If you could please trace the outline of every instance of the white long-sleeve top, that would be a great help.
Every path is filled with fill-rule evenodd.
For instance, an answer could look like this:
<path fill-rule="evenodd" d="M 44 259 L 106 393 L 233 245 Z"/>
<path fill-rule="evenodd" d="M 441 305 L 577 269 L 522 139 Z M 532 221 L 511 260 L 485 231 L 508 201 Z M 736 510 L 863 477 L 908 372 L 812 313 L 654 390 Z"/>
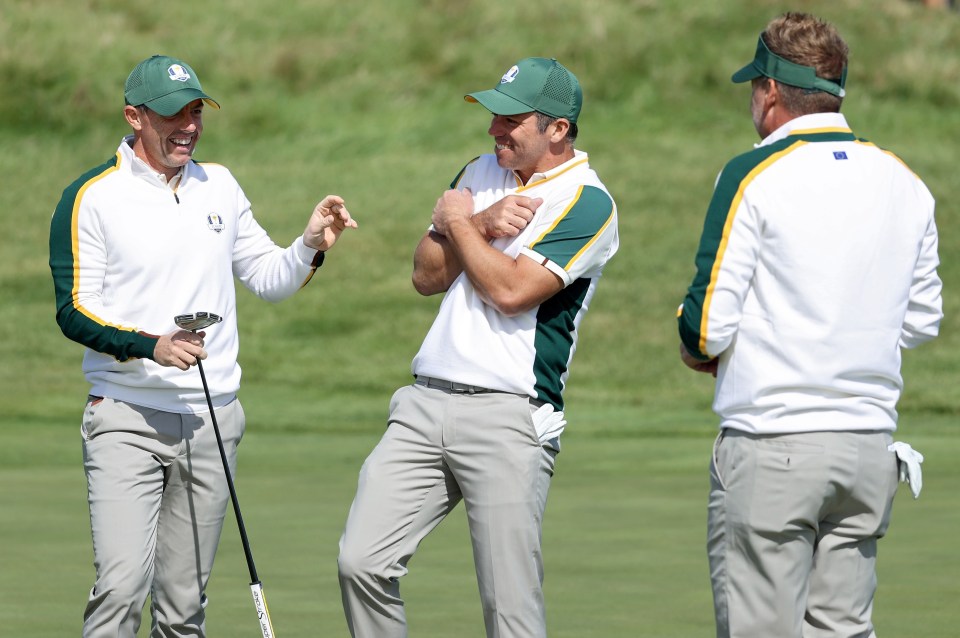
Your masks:
<path fill-rule="evenodd" d="M 680 338 L 691 353 L 705 359 L 720 357 L 714 406 L 722 426 L 755 433 L 779 433 L 813 431 L 896 430 L 896 405 L 902 391 L 901 348 L 913 347 L 937 336 L 942 309 L 933 197 L 920 179 L 898 157 L 854 136 L 842 115 L 823 113 L 796 118 L 768 136 L 755 149 L 730 161 L 720 174 L 706 218 L 696 261 L 697 273 L 679 313 Z"/>
<path fill-rule="evenodd" d="M 323 255 L 305 246 L 300 236 L 286 250 L 276 245 L 253 217 L 250 203 L 227 167 L 190 161 L 170 183 L 135 156 L 127 136 L 112 159 L 85 174 L 66 189 L 51 221 L 50 262 L 57 295 L 57 321 L 66 336 L 84 345 L 83 370 L 94 394 L 166 411 L 184 413 L 208 411 L 197 367 L 187 371 L 161 366 L 151 359 L 158 336 L 175 330 L 174 316 L 201 311 L 222 315 L 223 322 L 206 329 L 205 348 L 209 354 L 203 365 L 215 407 L 227 404 L 235 397 L 240 381 L 234 276 L 261 298 L 276 302 L 293 294 L 311 278 Z"/>

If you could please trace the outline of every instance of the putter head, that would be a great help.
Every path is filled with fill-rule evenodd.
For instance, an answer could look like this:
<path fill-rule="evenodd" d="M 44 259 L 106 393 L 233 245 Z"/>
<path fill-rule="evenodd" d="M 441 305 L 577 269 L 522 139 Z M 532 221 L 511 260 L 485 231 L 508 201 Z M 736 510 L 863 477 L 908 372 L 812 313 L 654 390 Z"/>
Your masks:
<path fill-rule="evenodd" d="M 222 317 L 216 314 L 207 312 L 198 312 L 189 314 L 177 315 L 174 319 L 176 325 L 182 329 L 186 330 L 195 331 L 202 329 L 222 321 Z"/>

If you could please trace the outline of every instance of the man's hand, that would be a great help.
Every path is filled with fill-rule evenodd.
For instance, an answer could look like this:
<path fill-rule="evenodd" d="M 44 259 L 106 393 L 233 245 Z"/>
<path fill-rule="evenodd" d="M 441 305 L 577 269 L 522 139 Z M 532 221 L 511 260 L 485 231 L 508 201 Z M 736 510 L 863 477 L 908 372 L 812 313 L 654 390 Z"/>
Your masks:
<path fill-rule="evenodd" d="M 455 223 L 459 220 L 469 220 L 474 212 L 474 201 L 470 189 L 460 190 L 452 189 L 444 192 L 435 204 L 431 220 L 436 232 L 445 236 L 450 223 Z"/>
<path fill-rule="evenodd" d="M 503 198 L 475 216 L 474 221 L 484 235 L 488 238 L 494 239 L 507 236 L 517 236 L 529 223 L 533 218 L 537 210 L 543 202 L 543 198 L 532 198 L 516 195 L 510 195 Z"/>
<path fill-rule="evenodd" d="M 698 372 L 708 373 L 715 377 L 717 376 L 718 364 L 720 360 L 716 357 L 707 361 L 700 360 L 691 355 L 685 345 L 680 343 L 680 354 L 682 362 L 688 367 Z"/>
<path fill-rule="evenodd" d="M 432 222 L 436 232 L 445 236 L 450 223 L 460 219 L 470 219 L 479 232 L 487 239 L 494 239 L 507 236 L 517 236 L 531 221 L 536 211 L 543 202 L 542 198 L 532 198 L 516 195 L 506 196 L 486 209 L 474 215 L 474 200 L 470 189 L 461 190 L 448 190 L 439 198 L 433 212 Z"/>
<path fill-rule="evenodd" d="M 203 349 L 205 332 L 201 331 L 197 332 L 182 330 L 181 329 L 160 337 L 155 347 L 153 360 L 163 366 L 173 366 L 185 371 L 191 366 L 196 364 L 198 359 L 207 359 L 207 352 Z"/>
<path fill-rule="evenodd" d="M 317 204 L 309 220 L 303 235 L 304 244 L 310 248 L 321 251 L 326 251 L 334 245 L 345 228 L 358 228 L 357 222 L 353 219 L 344 205 L 344 201 L 341 197 L 334 195 L 328 195 Z"/>

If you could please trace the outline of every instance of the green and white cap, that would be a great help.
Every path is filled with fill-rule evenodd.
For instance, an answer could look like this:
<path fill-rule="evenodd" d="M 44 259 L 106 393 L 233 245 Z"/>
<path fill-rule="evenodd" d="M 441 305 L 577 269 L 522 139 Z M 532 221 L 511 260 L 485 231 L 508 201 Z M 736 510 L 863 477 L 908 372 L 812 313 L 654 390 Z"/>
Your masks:
<path fill-rule="evenodd" d="M 126 103 L 135 106 L 144 105 L 163 116 L 168 117 L 178 113 L 184 106 L 197 99 L 201 99 L 210 106 L 216 109 L 220 108 L 219 104 L 205 93 L 202 88 L 196 74 L 190 66 L 182 61 L 168 56 L 154 55 L 138 64 L 127 78 L 124 91 Z"/>
<path fill-rule="evenodd" d="M 493 89 L 471 93 L 464 96 L 465 101 L 479 103 L 493 113 L 499 115 L 514 115 L 535 111 L 557 118 L 564 118 L 575 124 L 582 106 L 582 93 L 580 85 L 575 75 L 554 59 L 531 57 L 519 61 L 507 71 Z"/>
<path fill-rule="evenodd" d="M 815 68 L 792 62 L 770 51 L 761 34 L 759 38 L 754 59 L 732 75 L 731 80 L 735 83 L 741 83 L 761 77 L 768 77 L 787 85 L 805 89 L 809 91 L 823 91 L 841 98 L 845 96 L 845 84 L 848 67 L 844 67 L 840 78 L 822 78 L 817 76 Z"/>

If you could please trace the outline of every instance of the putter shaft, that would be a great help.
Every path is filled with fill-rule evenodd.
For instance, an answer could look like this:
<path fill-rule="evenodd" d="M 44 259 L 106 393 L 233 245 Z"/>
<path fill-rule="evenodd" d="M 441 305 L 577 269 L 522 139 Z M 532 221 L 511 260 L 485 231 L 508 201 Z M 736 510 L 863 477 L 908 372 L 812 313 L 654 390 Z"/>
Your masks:
<path fill-rule="evenodd" d="M 236 491 L 231 473 L 208 386 L 201 360 L 197 358 L 197 364 L 210 414 L 229 491 L 238 526 L 251 581 L 250 586 L 263 638 L 276 638 L 273 629 L 261 583 L 258 577 L 250 545 L 243 520 Z"/>

